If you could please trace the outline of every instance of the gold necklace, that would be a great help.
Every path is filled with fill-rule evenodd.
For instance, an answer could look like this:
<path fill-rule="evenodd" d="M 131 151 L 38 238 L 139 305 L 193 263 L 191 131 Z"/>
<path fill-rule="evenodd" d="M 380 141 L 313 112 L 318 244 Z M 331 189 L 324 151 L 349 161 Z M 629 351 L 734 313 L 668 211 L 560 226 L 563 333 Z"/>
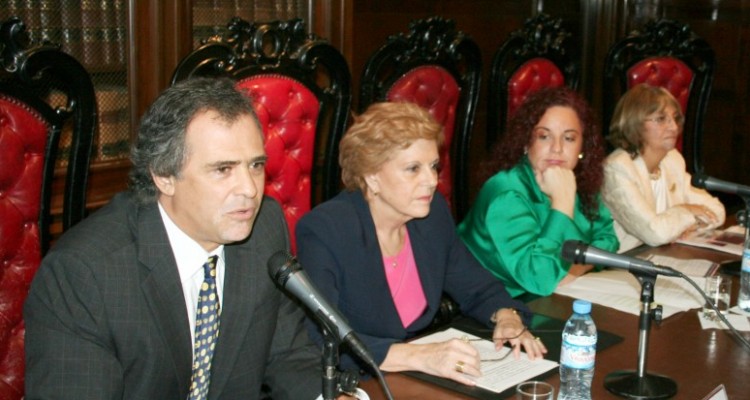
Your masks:
<path fill-rule="evenodd" d="M 398 243 L 396 245 L 396 250 L 397 251 L 393 252 L 384 245 L 385 241 L 382 241 L 378 236 L 378 241 L 381 249 L 382 255 L 383 253 L 385 259 L 390 259 L 390 265 L 393 269 L 398 266 L 398 256 L 404 242 L 403 237 L 399 237 Z"/>

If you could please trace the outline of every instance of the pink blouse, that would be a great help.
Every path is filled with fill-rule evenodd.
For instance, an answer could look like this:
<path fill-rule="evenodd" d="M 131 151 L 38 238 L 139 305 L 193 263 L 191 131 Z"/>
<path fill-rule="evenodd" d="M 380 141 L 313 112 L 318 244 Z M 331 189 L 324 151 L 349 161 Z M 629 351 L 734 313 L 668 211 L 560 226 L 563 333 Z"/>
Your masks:
<path fill-rule="evenodd" d="M 409 236 L 407 231 L 404 244 L 401 251 L 397 255 L 390 257 L 383 256 L 383 262 L 386 276 L 395 305 L 401 320 L 404 327 L 408 327 L 412 323 L 420 316 L 426 307 L 427 303 L 421 283 L 413 253 Z"/>

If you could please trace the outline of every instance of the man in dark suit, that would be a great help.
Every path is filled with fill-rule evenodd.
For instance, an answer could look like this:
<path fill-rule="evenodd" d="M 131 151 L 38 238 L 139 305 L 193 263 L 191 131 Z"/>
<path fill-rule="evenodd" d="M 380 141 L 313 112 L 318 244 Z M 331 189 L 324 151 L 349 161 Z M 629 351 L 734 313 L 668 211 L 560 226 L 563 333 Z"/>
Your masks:
<path fill-rule="evenodd" d="M 231 80 L 199 78 L 185 81 L 166 90 L 144 115 L 132 156 L 133 167 L 129 193 L 117 195 L 111 203 L 66 233 L 46 256 L 34 280 L 25 307 L 26 339 L 26 399 L 255 399 L 267 394 L 276 399 L 314 399 L 321 391 L 319 352 L 310 342 L 302 326 L 303 312 L 277 289 L 266 273 L 266 262 L 271 255 L 290 246 L 281 207 L 270 198 L 263 199 L 265 154 L 260 126 L 247 97 L 236 90 Z M 215 275 L 211 274 L 218 298 L 215 344 L 208 359 L 206 394 L 192 389 L 199 360 L 193 357 L 196 324 L 204 324 L 203 311 L 196 309 L 204 290 L 204 264 L 209 257 L 217 256 Z"/>

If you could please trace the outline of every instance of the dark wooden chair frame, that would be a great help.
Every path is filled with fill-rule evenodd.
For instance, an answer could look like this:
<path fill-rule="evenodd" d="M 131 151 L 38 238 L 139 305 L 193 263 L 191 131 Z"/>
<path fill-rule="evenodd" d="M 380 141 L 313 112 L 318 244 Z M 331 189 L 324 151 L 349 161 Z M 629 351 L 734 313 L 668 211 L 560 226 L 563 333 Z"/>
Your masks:
<path fill-rule="evenodd" d="M 340 172 L 338 164 L 338 145 L 347 125 L 351 106 L 351 78 L 346 61 L 338 50 L 325 40 L 313 34 L 307 34 L 302 20 L 263 22 L 250 23 L 239 18 L 233 18 L 228 25 L 228 38 L 212 37 L 180 62 L 171 79 L 172 83 L 194 76 L 225 76 L 237 80 L 263 74 L 275 74 L 288 76 L 302 83 L 314 93 L 321 105 L 315 148 L 319 149 L 325 140 L 321 167 L 317 159 L 313 168 L 311 201 L 313 205 L 336 196 L 340 189 Z M 327 74 L 327 82 L 318 82 L 320 68 Z"/>
<path fill-rule="evenodd" d="M 363 112 L 371 103 L 387 100 L 388 92 L 396 81 L 413 69 L 424 66 L 434 65 L 442 68 L 451 74 L 460 88 L 460 95 L 456 109 L 454 131 L 449 155 L 452 163 L 452 186 L 451 201 L 456 219 L 460 220 L 468 209 L 468 169 L 469 147 L 479 95 L 481 68 L 481 57 L 479 48 L 474 41 L 462 32 L 456 30 L 454 21 L 437 17 L 431 17 L 426 19 L 411 21 L 408 34 L 401 33 L 388 37 L 385 44 L 376 51 L 367 61 L 360 80 L 359 111 Z"/>
<path fill-rule="evenodd" d="M 518 69 L 528 62 L 537 58 L 546 59 L 555 65 L 563 76 L 565 85 L 573 89 L 577 88 L 579 82 L 580 66 L 578 59 L 571 54 L 570 43 L 571 34 L 562 27 L 562 18 L 553 18 L 546 14 L 540 13 L 525 21 L 522 28 L 511 33 L 494 54 L 490 71 L 487 122 L 487 134 L 486 145 L 489 149 L 505 130 L 508 118 L 509 98 L 510 94 L 508 88 L 509 82 Z"/>
<path fill-rule="evenodd" d="M 693 32 L 688 25 L 676 21 L 663 19 L 647 23 L 641 31 L 634 31 L 611 47 L 605 61 L 603 92 L 603 129 L 606 136 L 616 103 L 628 88 L 628 71 L 636 64 L 651 57 L 671 57 L 679 60 L 692 70 L 693 78 L 690 89 L 691 92 L 685 113 L 685 123 L 683 133 L 683 155 L 691 172 L 703 171 L 702 149 L 704 117 L 712 86 L 715 64 L 715 53 L 708 43 Z"/>
<path fill-rule="evenodd" d="M 39 222 L 42 252 L 45 253 L 49 246 L 51 237 L 50 230 L 51 217 L 50 203 L 60 137 L 65 123 L 71 120 L 73 132 L 71 149 L 76 149 L 67 156 L 67 162 L 62 215 L 62 230 L 66 230 L 84 218 L 86 213 L 86 192 L 97 117 L 97 109 L 94 88 L 87 71 L 75 58 L 61 51 L 59 46 L 48 44 L 28 47 L 24 23 L 17 18 L 11 18 L 0 25 L 0 58 L 7 77 L 3 77 L 0 92 L 31 106 L 49 123 L 50 127 L 42 179 L 42 197 Z M 67 96 L 67 105 L 54 109 L 42 99 L 52 90 L 59 91 Z"/>
<path fill-rule="evenodd" d="M 30 44 L 24 23 L 19 18 L 11 18 L 0 23 L 0 97 L 9 108 L 11 118 L 15 118 L 12 110 L 23 109 L 21 118 L 33 117 L 46 131 L 40 171 L 32 164 L 34 172 L 41 172 L 41 185 L 38 198 L 29 201 L 38 201 L 38 246 L 18 246 L 16 254 L 4 254 L 8 257 L 2 271 L 2 312 L 3 328 L 1 332 L 4 346 L 0 355 L 0 372 L 1 376 L 0 397 L 7 399 L 22 399 L 24 394 L 24 349 L 25 327 L 22 317 L 22 311 L 31 281 L 39 266 L 37 262 L 51 246 L 53 220 L 51 204 L 55 174 L 63 169 L 65 173 L 61 217 L 62 230 L 66 231 L 85 217 L 87 184 L 97 118 L 96 98 L 91 78 L 83 66 L 71 56 L 61 51 L 59 47 L 48 43 Z M 69 128 L 71 132 L 70 148 L 60 149 L 61 137 Z M 21 185 L 13 187 L 19 191 L 34 190 L 33 185 L 25 181 L 15 182 Z M 22 235 L 35 236 L 36 228 L 24 226 Z M 65 99 L 63 106 L 50 101 L 52 96 Z M 11 135 L 28 133 L 29 126 L 16 126 L 22 130 Z M 16 203 L 12 201 L 20 208 L 26 205 Z M 29 209 L 36 210 L 37 203 Z M 32 143 L 37 138 L 28 138 Z M 34 157 L 39 156 L 34 149 Z"/>

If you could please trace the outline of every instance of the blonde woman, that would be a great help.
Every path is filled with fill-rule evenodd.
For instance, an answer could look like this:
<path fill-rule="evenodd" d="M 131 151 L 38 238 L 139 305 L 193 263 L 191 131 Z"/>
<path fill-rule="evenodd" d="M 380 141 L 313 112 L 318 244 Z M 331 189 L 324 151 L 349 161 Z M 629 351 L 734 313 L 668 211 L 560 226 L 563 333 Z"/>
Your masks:
<path fill-rule="evenodd" d="M 472 385 L 475 377 L 480 375 L 480 358 L 472 344 L 457 339 L 426 345 L 404 343 L 430 325 L 438 309 L 442 293 L 446 292 L 461 305 L 461 311 L 493 329 L 497 350 L 506 342 L 513 344 L 517 358 L 522 347 L 532 360 L 546 352 L 545 346 L 525 329 L 530 313 L 524 304 L 513 300 L 500 282 L 483 269 L 458 238 L 447 202 L 436 190 L 439 165 L 439 149 L 443 141 L 442 127 L 427 112 L 416 105 L 407 103 L 375 103 L 356 119 L 341 142 L 339 159 L 346 191 L 317 207 L 302 218 L 297 227 L 298 257 L 315 285 L 338 307 L 372 353 L 375 360 L 383 371 L 419 371 Z M 310 325 L 313 337 L 322 342 L 317 326 Z M 342 356 L 342 365 L 352 367 L 352 357 Z"/>

